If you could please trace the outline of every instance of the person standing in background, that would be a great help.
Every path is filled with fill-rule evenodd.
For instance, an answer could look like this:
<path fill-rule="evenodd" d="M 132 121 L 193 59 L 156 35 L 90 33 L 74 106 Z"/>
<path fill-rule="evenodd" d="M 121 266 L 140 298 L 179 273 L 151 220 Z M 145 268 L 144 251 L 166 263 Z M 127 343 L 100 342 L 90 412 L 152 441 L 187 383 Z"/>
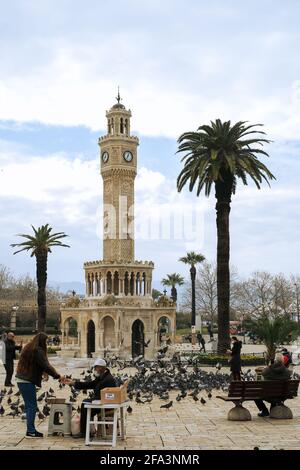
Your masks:
<path fill-rule="evenodd" d="M 4 341 L 5 345 L 5 361 L 4 366 L 6 371 L 5 386 L 11 387 L 15 385 L 11 382 L 14 371 L 14 361 L 16 358 L 16 350 L 22 351 L 22 342 L 20 345 L 16 345 L 15 340 L 15 336 L 13 332 L 9 332 L 6 337 Z"/>
<path fill-rule="evenodd" d="M 239 339 L 235 336 L 232 337 L 232 342 L 233 342 L 231 350 L 226 351 L 229 354 L 231 354 L 230 365 L 230 369 L 232 373 L 232 376 L 233 380 L 241 381 L 241 356 L 242 342 L 238 340 Z"/>

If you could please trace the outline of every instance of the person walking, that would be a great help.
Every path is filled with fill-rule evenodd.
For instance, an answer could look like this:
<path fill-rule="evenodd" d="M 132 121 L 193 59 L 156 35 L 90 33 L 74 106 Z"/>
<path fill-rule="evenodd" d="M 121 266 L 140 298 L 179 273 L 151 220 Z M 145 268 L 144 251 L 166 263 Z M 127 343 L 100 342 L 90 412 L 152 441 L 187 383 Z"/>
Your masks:
<path fill-rule="evenodd" d="M 42 378 L 44 374 L 50 375 L 54 378 L 64 382 L 65 377 L 61 376 L 50 364 L 47 357 L 47 335 L 40 331 L 23 349 L 17 367 L 16 380 L 19 390 L 24 400 L 27 426 L 26 438 L 42 438 L 43 434 L 37 431 L 34 424 L 36 412 L 38 411 L 36 393 L 36 387 L 41 387 Z"/>
<path fill-rule="evenodd" d="M 205 347 L 205 341 L 201 333 L 199 331 L 197 334 L 197 338 L 200 350 L 199 352 L 203 351 L 206 352 Z"/>
<path fill-rule="evenodd" d="M 5 384 L 4 385 L 8 387 L 12 387 L 15 385 L 11 382 L 14 371 L 14 361 L 16 358 L 16 350 L 21 351 L 22 349 L 22 342 L 20 345 L 16 345 L 15 340 L 15 336 L 13 332 L 8 332 L 8 333 L 4 341 L 5 347 L 5 360 L 4 365 L 6 372 Z"/>
<path fill-rule="evenodd" d="M 212 342 L 214 339 L 214 337 L 212 327 L 210 323 L 209 323 L 207 327 L 207 330 L 210 337 L 210 341 L 208 342 Z"/>
<path fill-rule="evenodd" d="M 233 342 L 231 350 L 228 350 L 227 353 L 231 354 L 230 364 L 230 368 L 232 375 L 233 380 L 241 381 L 241 356 L 242 342 L 238 340 L 239 339 L 235 336 L 232 337 L 232 342 Z"/>

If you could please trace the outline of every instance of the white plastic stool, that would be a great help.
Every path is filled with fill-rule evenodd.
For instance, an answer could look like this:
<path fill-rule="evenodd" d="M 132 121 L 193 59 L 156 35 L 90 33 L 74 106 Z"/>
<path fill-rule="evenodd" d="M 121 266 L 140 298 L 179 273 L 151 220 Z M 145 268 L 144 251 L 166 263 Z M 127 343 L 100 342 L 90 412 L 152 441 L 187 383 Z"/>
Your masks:
<path fill-rule="evenodd" d="M 62 404 L 51 404 L 48 428 L 48 436 L 54 433 L 63 433 L 65 437 L 65 435 L 71 435 L 71 427 L 72 403 L 64 403 Z M 61 414 L 63 419 L 62 423 L 59 423 Z"/>

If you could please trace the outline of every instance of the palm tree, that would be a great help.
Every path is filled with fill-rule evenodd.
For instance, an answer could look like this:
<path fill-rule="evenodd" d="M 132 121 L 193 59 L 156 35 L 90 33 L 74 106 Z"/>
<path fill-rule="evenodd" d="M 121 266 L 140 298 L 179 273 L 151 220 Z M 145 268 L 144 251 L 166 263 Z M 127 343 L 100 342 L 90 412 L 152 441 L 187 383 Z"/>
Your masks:
<path fill-rule="evenodd" d="M 246 325 L 247 329 L 254 333 L 265 345 L 267 349 L 267 361 L 274 361 L 276 349 L 284 343 L 294 337 L 297 337 L 299 333 L 299 325 L 285 316 L 278 316 L 273 318 L 263 315 L 262 317 L 256 320 L 247 320 Z"/>
<path fill-rule="evenodd" d="M 171 273 L 173 274 L 167 274 L 167 278 L 163 278 L 161 282 L 165 286 L 170 286 L 171 288 L 171 297 L 174 303 L 178 302 L 177 301 L 177 292 L 176 285 L 180 286 L 184 284 L 184 279 L 181 275 L 176 273 Z"/>
<path fill-rule="evenodd" d="M 14 254 L 24 251 L 31 251 L 31 257 L 36 256 L 36 274 L 38 289 L 37 297 L 38 309 L 38 331 L 45 331 L 46 321 L 46 294 L 47 272 L 47 262 L 48 252 L 52 253 L 50 249 L 54 246 L 70 247 L 68 245 L 61 243 L 60 239 L 64 238 L 68 236 L 63 232 L 55 233 L 51 234 L 52 228 L 47 224 L 38 228 L 32 227 L 34 233 L 33 235 L 23 234 L 17 234 L 26 239 L 26 242 L 11 244 L 12 247 L 21 247 L 21 249 L 14 252 Z"/>
<path fill-rule="evenodd" d="M 196 317 L 195 294 L 195 288 L 196 268 L 196 264 L 201 263 L 205 260 L 205 258 L 202 254 L 198 253 L 198 254 L 192 251 L 193 252 L 188 252 L 186 256 L 182 257 L 178 260 L 180 261 L 191 266 L 190 271 L 191 278 L 192 302 L 191 316 L 192 338 L 192 342 L 194 345 L 195 341 L 195 333 Z"/>
<path fill-rule="evenodd" d="M 268 155 L 261 147 L 270 141 L 257 134 L 265 134 L 265 133 L 254 128 L 262 124 L 248 125 L 243 120 L 231 126 L 231 121 L 223 122 L 218 119 L 210 125 L 201 125 L 196 132 L 187 132 L 181 135 L 178 140 L 179 146 L 177 151 L 186 153 L 182 159 L 184 166 L 177 179 L 177 186 L 179 193 L 189 180 L 189 190 L 192 191 L 197 183 L 197 197 L 203 189 L 208 197 L 214 184 L 216 201 L 217 247 L 217 280 L 218 302 L 218 353 L 225 353 L 230 344 L 229 332 L 230 298 L 230 279 L 229 264 L 230 252 L 229 229 L 229 219 L 231 196 L 235 193 L 238 179 L 242 180 L 243 184 L 247 185 L 247 176 L 251 178 L 259 190 L 264 179 L 269 185 L 269 180 L 275 179 L 266 166 L 258 159 L 258 155 Z M 254 137 L 248 137 L 249 134 L 256 134 Z"/>

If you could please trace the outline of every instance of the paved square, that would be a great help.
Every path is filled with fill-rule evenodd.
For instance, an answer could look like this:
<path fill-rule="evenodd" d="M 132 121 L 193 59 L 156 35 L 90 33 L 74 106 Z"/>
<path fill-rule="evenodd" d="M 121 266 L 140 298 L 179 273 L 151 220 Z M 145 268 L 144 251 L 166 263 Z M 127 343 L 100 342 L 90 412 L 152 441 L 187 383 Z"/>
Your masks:
<path fill-rule="evenodd" d="M 293 410 L 294 420 L 272 420 L 268 418 L 258 418 L 255 404 L 247 402 L 245 406 L 251 411 L 252 421 L 244 422 L 227 422 L 227 413 L 233 404 L 224 402 L 214 397 L 222 392 L 214 390 L 213 397 L 209 400 L 205 391 L 200 393 L 199 398 L 203 396 L 206 400 L 205 406 L 188 396 L 179 402 L 175 400 L 178 391 L 170 391 L 170 397 L 174 404 L 169 411 L 159 407 L 166 402 L 156 397 L 150 404 L 137 404 L 134 400 L 131 404 L 133 411 L 132 415 L 127 415 L 127 436 L 126 441 L 118 441 L 116 449 L 187 449 L 195 450 L 208 449 L 213 450 L 230 449 L 234 450 L 245 449 L 252 449 L 255 445 L 262 449 L 295 449 L 300 450 L 300 397 L 287 401 L 287 405 Z M 85 447 L 83 439 L 75 439 L 71 437 L 55 436 L 29 440 L 24 438 L 26 425 L 19 416 L 15 418 L 5 415 L 0 418 L 0 449 L 62 449 L 66 450 L 77 449 L 89 449 L 93 450 L 110 449 L 112 447 Z M 59 391 L 57 381 L 51 379 L 43 386 L 43 392 L 51 387 L 55 390 L 58 397 L 70 397 L 69 386 Z M 36 419 L 37 429 L 46 435 L 48 426 L 48 418 L 44 420 Z M 72 372 L 74 377 L 80 378 L 81 369 L 72 370 L 59 368 L 64 373 Z M 3 366 L 0 370 L 0 388 L 3 389 L 4 377 Z M 75 409 L 87 395 L 79 394 L 78 401 L 74 405 Z M 7 412 L 10 412 L 6 396 L 2 403 Z M 299 373 L 300 367 L 295 369 Z M 15 394 L 18 388 L 14 388 Z M 16 397 L 12 396 L 14 402 Z"/>

